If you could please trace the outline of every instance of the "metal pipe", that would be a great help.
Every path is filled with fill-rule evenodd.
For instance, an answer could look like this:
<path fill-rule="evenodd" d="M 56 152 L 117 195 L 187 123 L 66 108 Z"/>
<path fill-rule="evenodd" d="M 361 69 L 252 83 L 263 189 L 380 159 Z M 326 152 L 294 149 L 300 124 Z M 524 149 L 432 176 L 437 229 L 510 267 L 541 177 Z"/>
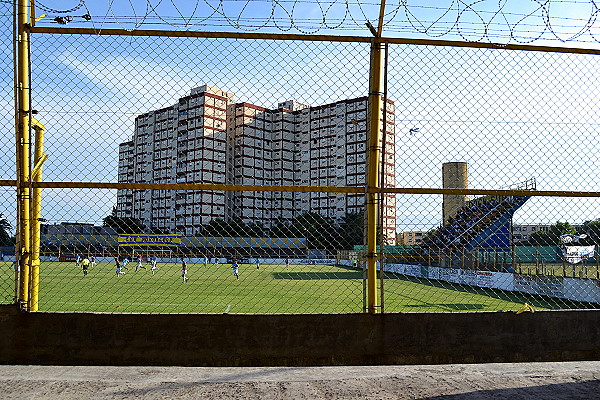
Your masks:
<path fill-rule="evenodd" d="M 369 100 L 369 120 L 367 165 L 366 224 L 367 271 L 368 313 L 376 313 L 378 307 L 376 266 L 377 260 L 377 219 L 380 187 L 379 188 L 379 171 L 381 156 L 381 128 L 382 84 L 383 44 L 374 38 L 371 47 L 371 62 Z"/>
<path fill-rule="evenodd" d="M 271 40 L 343 42 L 370 43 L 373 38 L 365 36 L 321 35 L 263 33 L 180 31 L 152 30 L 99 29 L 87 28 L 71 28 L 41 27 L 37 26 L 31 28 L 31 32 L 37 34 L 66 34 L 110 36 L 159 37 L 206 38 Z M 382 37 L 378 40 L 391 44 L 469 48 L 529 51 L 574 54 L 600 54 L 600 49 L 586 48 L 544 46 L 535 45 L 507 44 L 424 39 Z"/>
<path fill-rule="evenodd" d="M 46 188 L 78 188 L 101 189 L 147 189 L 170 190 L 209 190 L 232 191 L 275 191 L 298 192 L 327 192 L 350 193 L 365 193 L 365 187 L 323 186 L 297 186 L 275 185 L 240 185 L 218 184 L 186 184 L 164 183 L 119 183 L 97 182 L 34 182 L 31 187 Z M 481 195 L 551 197 L 576 197 L 580 198 L 593 197 L 600 197 L 600 192 L 566 191 L 535 191 L 513 190 L 465 189 L 421 188 L 406 188 L 393 187 L 383 188 L 384 192 L 390 194 L 439 194 L 462 195 Z M 0 180 L 0 186 L 16 186 L 16 180 Z M 376 192 L 381 192 L 381 188 L 377 188 Z"/>
<path fill-rule="evenodd" d="M 19 301 L 21 307 L 27 309 L 29 290 L 30 243 L 30 193 L 29 184 L 30 176 L 29 172 L 30 168 L 29 151 L 30 109 L 29 40 L 28 28 L 30 5 L 29 0 L 18 0 L 17 11 L 17 97 L 16 97 L 18 120 L 16 128 L 17 201 L 18 207 L 18 227 L 17 231 L 19 246 L 18 252 L 16 256 L 20 270 Z"/>
<path fill-rule="evenodd" d="M 38 311 L 39 278 L 40 260 L 40 237 L 41 231 L 40 227 L 41 209 L 41 188 L 32 188 L 31 213 L 31 248 L 30 271 L 30 293 L 28 303 L 29 311 L 34 312 Z M 35 131 L 34 169 L 30 179 L 34 182 L 41 182 L 42 178 L 42 165 L 47 157 L 44 153 L 44 125 L 32 118 L 32 125 Z"/>
<path fill-rule="evenodd" d="M 379 195 L 379 215 L 380 237 L 379 239 L 380 245 L 379 257 L 380 261 L 380 312 L 384 314 L 385 306 L 384 279 L 384 264 L 386 257 L 385 253 L 386 237 L 386 212 L 387 206 L 386 197 L 384 190 L 386 182 L 385 178 L 386 170 L 387 130 L 387 116 L 388 94 L 387 78 L 388 68 L 388 44 L 384 43 L 384 50 L 383 77 L 383 102 L 382 145 L 380 164 L 379 177 L 380 192 Z M 382 21 L 383 16 L 380 16 L 380 29 Z M 382 32 L 379 30 L 379 34 Z"/>

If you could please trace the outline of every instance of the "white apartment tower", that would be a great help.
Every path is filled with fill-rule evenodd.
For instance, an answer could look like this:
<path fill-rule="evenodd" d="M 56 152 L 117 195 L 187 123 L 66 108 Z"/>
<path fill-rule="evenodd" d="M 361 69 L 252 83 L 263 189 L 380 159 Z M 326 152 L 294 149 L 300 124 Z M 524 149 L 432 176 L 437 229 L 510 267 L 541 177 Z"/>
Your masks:
<path fill-rule="evenodd" d="M 190 183 L 210 184 L 215 183 L 226 184 L 227 124 L 227 109 L 234 95 L 206 85 L 192 90 L 189 96 L 179 99 L 177 105 L 143 114 L 136 118 L 133 140 L 119 145 L 119 182 Z M 191 236 L 195 234 L 200 226 L 207 223 L 213 218 L 224 217 L 226 204 L 225 193 L 221 191 L 196 191 L 192 192 L 164 190 L 119 190 L 117 200 L 117 216 L 139 218 L 151 231 L 176 232 Z"/>
<path fill-rule="evenodd" d="M 133 140 L 119 145 L 119 182 L 202 183 L 221 183 L 253 185 L 320 186 L 364 186 L 367 143 L 367 97 L 345 100 L 330 104 L 312 107 L 293 101 L 282 102 L 274 110 L 248 103 L 232 103 L 233 95 L 209 86 L 201 86 L 174 106 L 138 116 Z M 308 211 L 316 212 L 338 223 L 346 213 L 362 211 L 366 195 L 306 192 L 189 192 L 150 190 L 131 191 L 119 190 L 117 202 L 117 216 L 139 218 L 150 228 L 193 236 L 213 218 L 238 218 L 247 223 L 258 223 L 268 228 L 280 221 L 287 222 Z M 394 103 L 388 100 L 385 129 L 386 137 L 384 172 L 384 185 L 390 187 L 395 184 L 394 129 Z M 395 237 L 396 211 L 394 195 L 385 195 L 384 236 L 391 239 Z"/>

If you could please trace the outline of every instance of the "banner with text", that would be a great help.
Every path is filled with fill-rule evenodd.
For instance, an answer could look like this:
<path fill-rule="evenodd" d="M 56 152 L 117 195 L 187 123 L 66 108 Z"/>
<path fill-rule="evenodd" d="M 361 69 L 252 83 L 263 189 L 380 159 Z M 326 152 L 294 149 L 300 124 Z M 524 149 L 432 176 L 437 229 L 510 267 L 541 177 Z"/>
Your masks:
<path fill-rule="evenodd" d="M 589 246 L 563 246 L 563 255 L 566 261 L 571 264 L 576 264 L 588 258 L 594 257 L 595 251 L 595 245 Z"/>
<path fill-rule="evenodd" d="M 180 246 L 182 242 L 182 236 L 175 234 L 152 235 L 150 234 L 118 234 L 118 242 L 119 246 L 174 246 L 172 247 Z"/>

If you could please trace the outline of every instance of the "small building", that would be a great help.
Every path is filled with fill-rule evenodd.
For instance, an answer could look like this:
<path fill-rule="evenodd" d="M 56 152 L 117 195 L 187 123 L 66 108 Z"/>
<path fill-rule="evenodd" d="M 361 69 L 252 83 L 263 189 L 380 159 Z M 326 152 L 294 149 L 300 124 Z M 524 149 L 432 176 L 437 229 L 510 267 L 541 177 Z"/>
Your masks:
<path fill-rule="evenodd" d="M 97 226 L 88 223 L 68 222 L 63 222 L 59 224 L 41 224 L 41 233 L 44 235 L 115 235 L 116 231 L 111 227 L 101 226 Z"/>
<path fill-rule="evenodd" d="M 546 224 L 513 224 L 512 228 L 512 232 L 513 242 L 516 243 L 529 239 L 530 235 L 534 233 L 539 231 L 548 232 L 551 226 Z"/>
<path fill-rule="evenodd" d="M 406 245 L 412 246 L 421 244 L 426 233 L 421 231 L 409 231 L 407 232 L 402 232 L 398 233 L 397 242 Z"/>

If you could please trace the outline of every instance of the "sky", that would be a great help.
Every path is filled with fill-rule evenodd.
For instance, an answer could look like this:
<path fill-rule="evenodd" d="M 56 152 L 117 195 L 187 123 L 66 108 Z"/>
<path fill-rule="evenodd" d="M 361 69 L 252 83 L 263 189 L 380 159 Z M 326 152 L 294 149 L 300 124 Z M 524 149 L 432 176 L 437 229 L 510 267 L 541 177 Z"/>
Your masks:
<path fill-rule="evenodd" d="M 102 28 L 147 29 L 158 28 L 214 30 L 307 33 L 321 33 L 370 35 L 365 26 L 367 19 L 376 26 L 380 10 L 380 2 L 373 0 L 174 0 L 84 1 L 80 0 L 44 1 L 37 0 L 38 8 L 50 16 L 40 24 L 56 24 L 53 19 L 57 16 L 73 18 L 69 25 Z M 428 1 L 424 0 L 387 0 L 384 12 L 385 33 L 389 36 L 431 38 L 442 37 L 449 40 L 476 41 L 487 41 L 497 43 L 525 43 L 543 40 L 565 42 L 574 41 L 592 43 L 597 43 L 600 33 L 600 22 L 596 21 L 599 7 L 593 2 L 584 0 L 481 0 L 477 1 L 449 0 Z M 92 19 L 81 18 L 88 13 Z"/>
<path fill-rule="evenodd" d="M 442 163 L 461 160 L 469 164 L 469 187 L 483 189 L 504 189 L 534 177 L 540 190 L 600 191 L 597 178 L 600 122 L 597 117 L 600 83 L 595 56 L 423 46 L 389 46 L 388 95 L 396 104 L 396 187 L 440 187 Z M 32 98 L 41 119 L 47 127 L 44 178 L 57 181 L 117 181 L 118 144 L 131 138 L 136 115 L 174 104 L 194 87 L 208 83 L 235 94 L 235 101 L 247 101 L 270 108 L 287 99 L 318 105 L 368 94 L 368 45 L 297 42 L 41 35 L 32 37 Z M 86 6 L 69 13 L 54 12 L 48 8 L 63 10 L 75 7 L 79 1 L 41 1 L 49 16 L 39 23 L 56 27 L 55 16 L 73 15 L 72 27 L 103 27 L 232 30 L 242 22 L 268 26 L 258 31 L 305 33 L 318 28 L 325 12 L 327 22 L 318 32 L 366 35 L 361 21 L 377 18 L 378 6 L 368 2 L 279 2 L 275 8 L 272 1 L 197 1 L 175 1 L 85 2 Z M 432 8 L 429 2 L 406 2 L 409 6 L 400 9 L 389 2 L 387 20 L 390 36 L 470 40 L 561 45 L 567 39 L 585 30 L 572 45 L 595 47 L 595 11 L 588 2 L 528 2 L 481 1 L 466 9 L 463 2 L 439 1 Z M 115 190 L 44 190 L 44 217 L 52 222 L 73 221 L 100 223 L 116 202 Z M 14 147 L 10 29 L 12 19 L 9 4 L 0 3 L 0 28 L 2 32 L 2 67 L 1 119 L 4 135 L 0 135 L 1 179 L 13 179 Z M 515 214 L 515 223 L 553 223 L 559 220 L 578 223 L 599 217 L 597 199 L 532 198 Z M 441 196 L 432 195 L 398 195 L 398 230 L 427 230 L 441 221 Z M 2 191 L 0 213 L 15 214 L 10 191 Z M 161 5 L 144 20 L 147 4 Z M 176 17 L 195 26 L 173 26 Z M 202 22 L 189 16 L 208 16 L 211 9 L 214 16 Z M 337 21 L 338 29 L 327 29 L 330 21 Z M 89 10 L 92 22 L 80 17 Z M 229 20 L 215 18 L 221 14 L 229 16 Z"/>

